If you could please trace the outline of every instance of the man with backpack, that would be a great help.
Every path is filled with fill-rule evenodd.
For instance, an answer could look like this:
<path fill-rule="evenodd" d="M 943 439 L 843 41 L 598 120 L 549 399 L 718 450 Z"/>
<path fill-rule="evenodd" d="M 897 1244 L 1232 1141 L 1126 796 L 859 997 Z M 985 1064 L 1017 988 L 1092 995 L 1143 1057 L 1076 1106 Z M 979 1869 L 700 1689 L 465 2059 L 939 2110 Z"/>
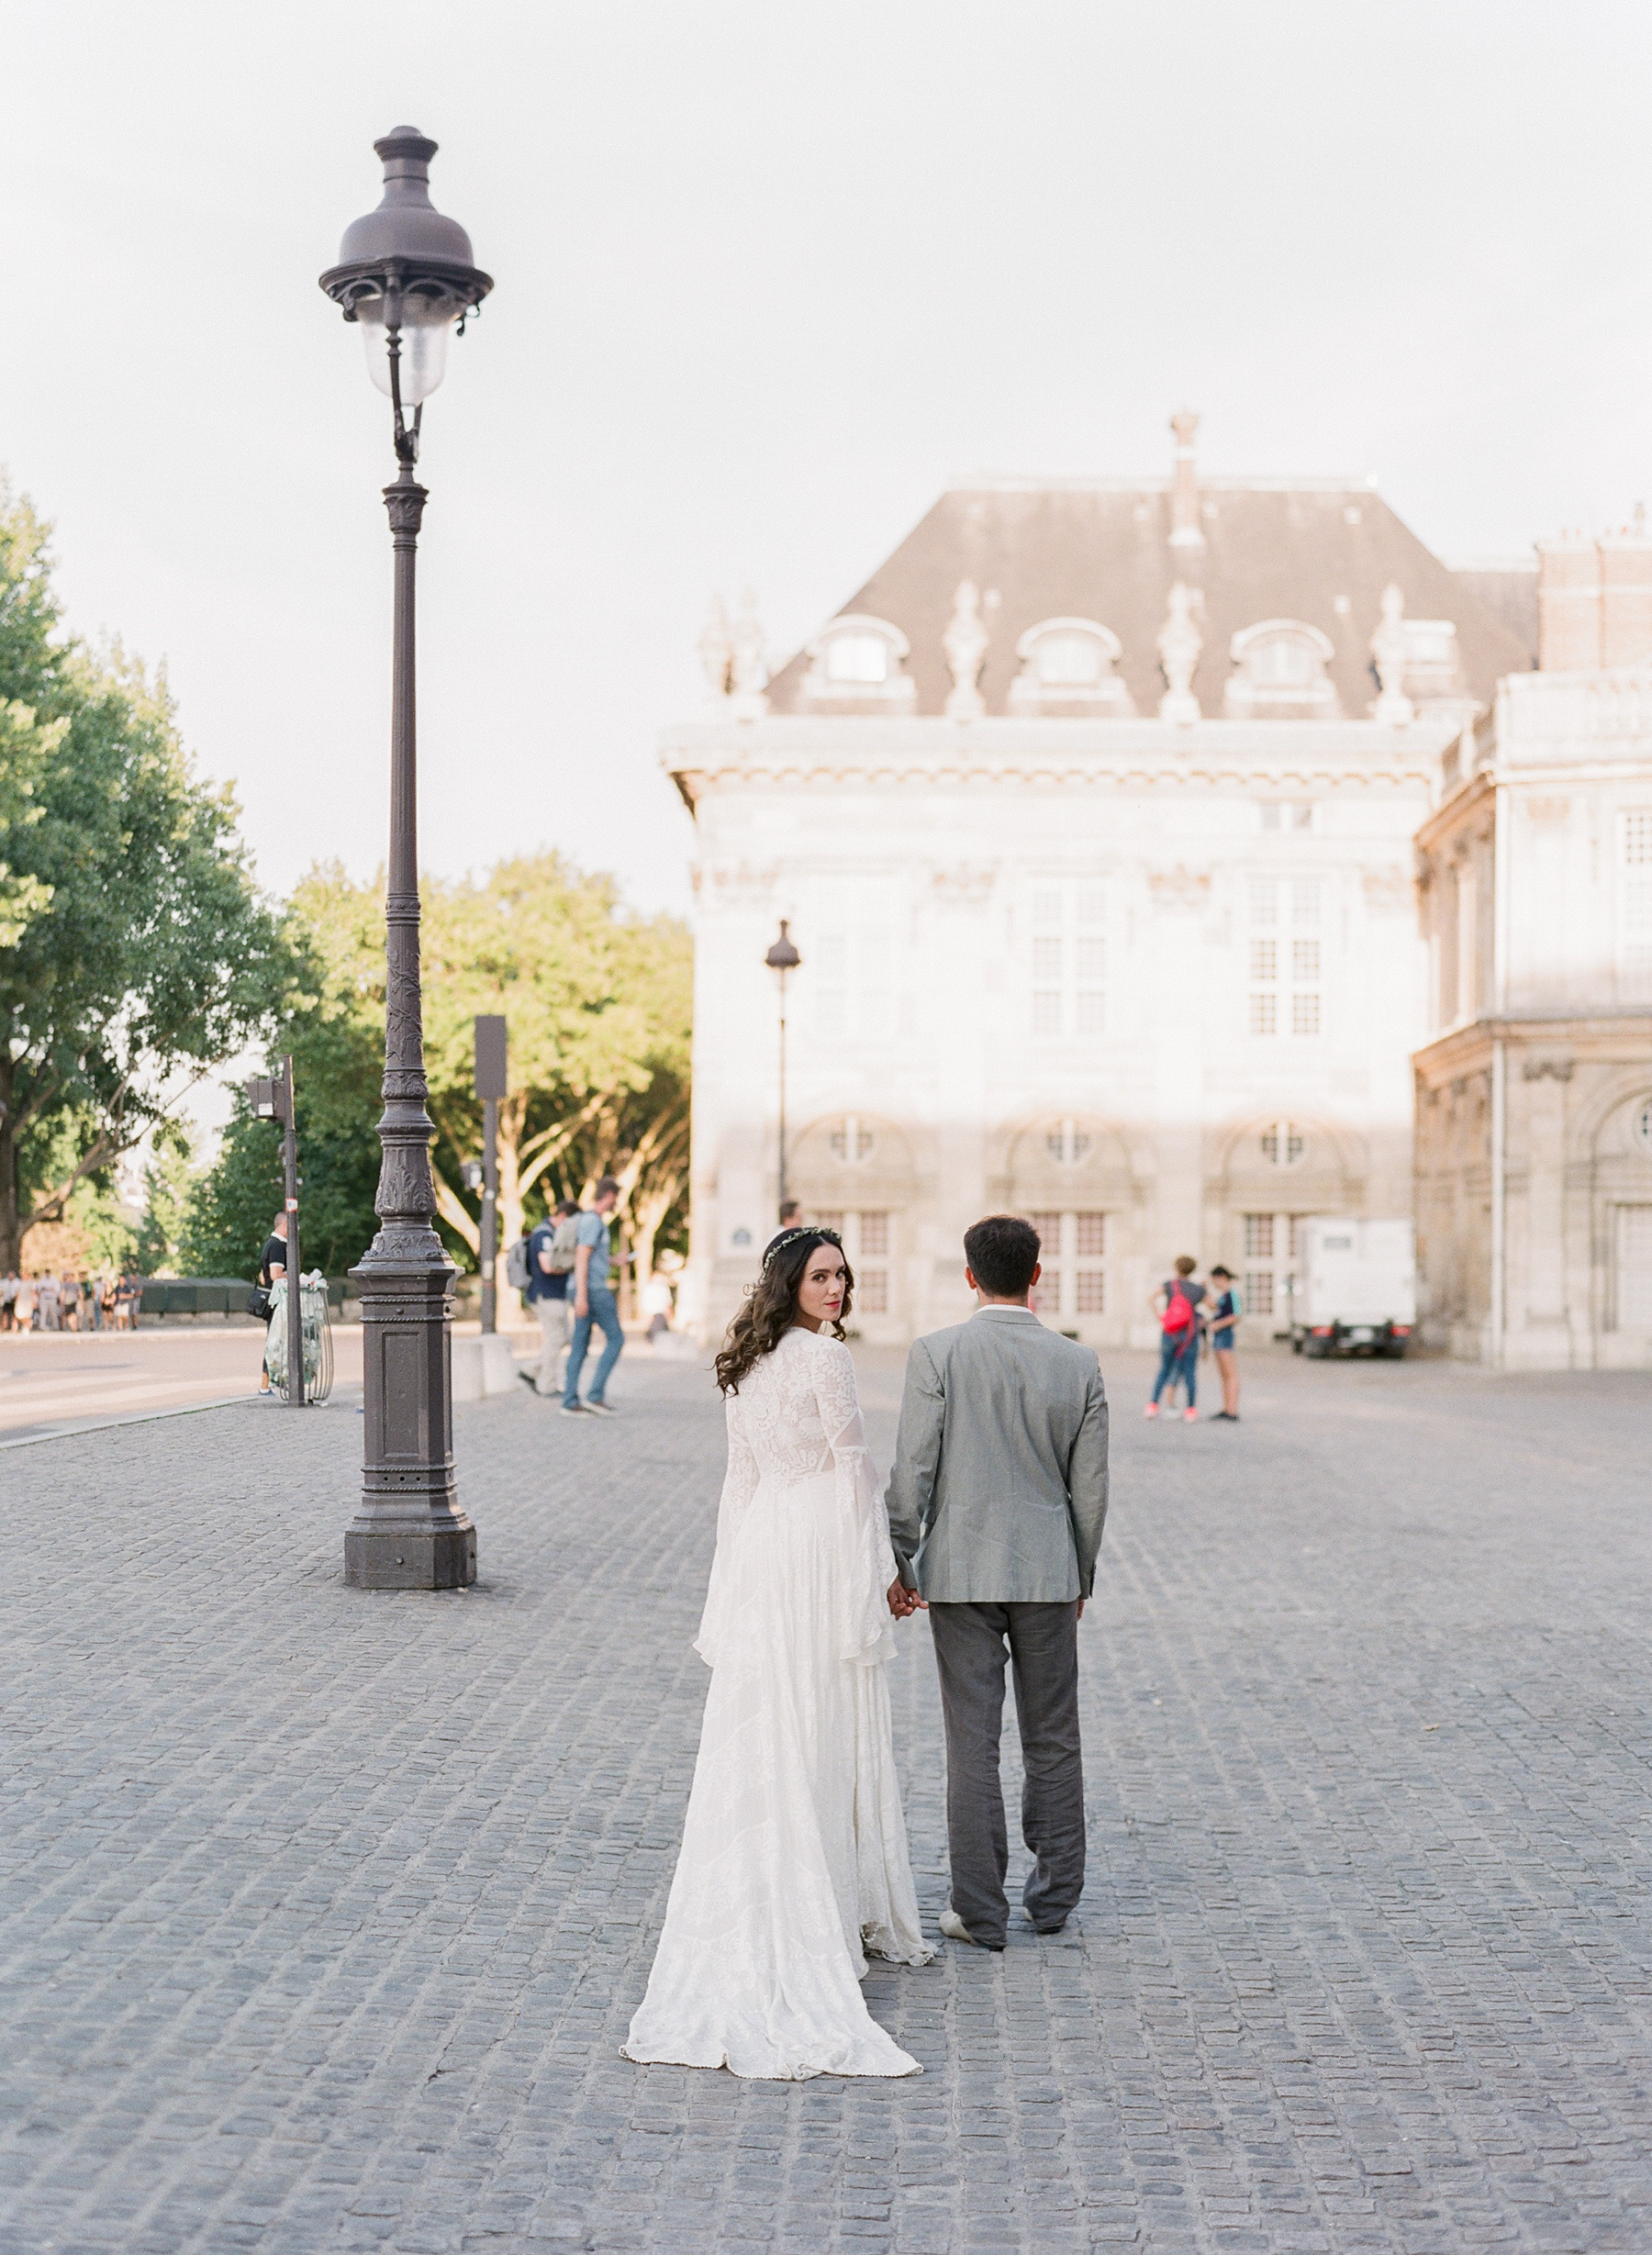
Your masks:
<path fill-rule="evenodd" d="M 569 1279 L 575 1265 L 578 1205 L 564 1197 L 551 1214 L 530 1233 L 523 1244 L 526 1276 L 522 1289 L 540 1326 L 542 1349 L 535 1377 L 521 1369 L 518 1374 L 541 1397 L 550 1398 L 560 1392 L 559 1360 L 571 1337 Z"/>
<path fill-rule="evenodd" d="M 1159 1416 L 1160 1398 L 1168 1385 L 1173 1404 L 1177 1384 L 1185 1385 L 1188 1400 L 1183 1420 L 1189 1423 L 1198 1420 L 1196 1401 L 1197 1369 L 1200 1334 L 1199 1309 L 1206 1295 L 1204 1287 L 1191 1281 L 1197 1263 L 1191 1256 L 1177 1257 L 1174 1276 L 1165 1283 L 1153 1302 L 1161 1324 L 1161 1360 L 1151 1400 L 1144 1411 L 1147 1419 Z"/>

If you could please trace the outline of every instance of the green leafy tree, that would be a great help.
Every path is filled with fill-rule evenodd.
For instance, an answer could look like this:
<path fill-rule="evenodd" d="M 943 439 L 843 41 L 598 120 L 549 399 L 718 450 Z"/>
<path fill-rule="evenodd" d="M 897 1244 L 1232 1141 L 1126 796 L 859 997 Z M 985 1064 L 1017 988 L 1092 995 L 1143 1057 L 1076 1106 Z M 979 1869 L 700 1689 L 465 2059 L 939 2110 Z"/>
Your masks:
<path fill-rule="evenodd" d="M 235 829 L 232 798 L 192 776 L 164 687 L 116 650 L 100 658 L 60 633 L 42 528 L 27 504 L 0 490 L 0 1268 L 18 1264 L 22 1234 L 35 1222 L 61 1221 L 82 1183 L 106 1176 L 112 1162 L 174 1109 L 195 1080 L 247 1044 L 288 977 L 278 921 L 257 897 Z"/>
<path fill-rule="evenodd" d="M 553 854 L 503 861 L 481 880 L 424 881 L 422 946 L 427 1049 L 440 1221 L 468 1266 L 480 1251 L 478 1200 L 459 1186 L 459 1166 L 480 1152 L 482 1110 L 474 1094 L 474 1017 L 501 1012 L 508 1021 L 509 1091 L 499 1108 L 498 1144 L 502 1243 L 520 1234 L 529 1206 L 567 1193 L 587 1196 L 597 1176 L 610 1171 L 621 1181 L 620 1234 L 642 1267 L 686 1217 L 692 943 L 681 920 L 626 913 L 612 877 L 581 872 Z M 334 865 L 314 871 L 295 894 L 295 912 L 323 966 L 318 1019 L 341 1047 L 372 1043 L 374 1122 L 384 1004 L 383 882 L 357 886 Z"/>
<path fill-rule="evenodd" d="M 179 1122 L 167 1120 L 156 1128 L 143 1178 L 143 1219 L 136 1238 L 135 1257 L 143 1274 L 152 1276 L 179 1275 L 182 1246 L 197 1178 L 190 1137 Z"/>

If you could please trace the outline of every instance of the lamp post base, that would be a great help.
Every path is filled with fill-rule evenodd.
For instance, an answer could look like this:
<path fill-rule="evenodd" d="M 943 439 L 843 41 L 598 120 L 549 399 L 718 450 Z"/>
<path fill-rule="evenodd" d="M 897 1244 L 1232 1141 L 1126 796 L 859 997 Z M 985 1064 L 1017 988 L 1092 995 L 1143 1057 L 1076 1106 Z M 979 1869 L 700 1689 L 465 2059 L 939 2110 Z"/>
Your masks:
<path fill-rule="evenodd" d="M 439 1532 L 348 1531 L 345 1539 L 345 1580 L 348 1587 L 388 1591 L 412 1590 L 429 1591 L 470 1587 L 476 1580 L 476 1536 L 474 1525 L 466 1524 Z"/>
<path fill-rule="evenodd" d="M 456 1275 L 429 1224 L 412 1229 L 385 1227 L 352 1274 L 359 1289 L 363 1329 L 364 1463 L 361 1506 L 344 1538 L 346 1585 L 366 1589 L 433 1591 L 470 1586 L 476 1579 L 476 1530 L 457 1501 L 452 1446 L 451 1290 Z"/>

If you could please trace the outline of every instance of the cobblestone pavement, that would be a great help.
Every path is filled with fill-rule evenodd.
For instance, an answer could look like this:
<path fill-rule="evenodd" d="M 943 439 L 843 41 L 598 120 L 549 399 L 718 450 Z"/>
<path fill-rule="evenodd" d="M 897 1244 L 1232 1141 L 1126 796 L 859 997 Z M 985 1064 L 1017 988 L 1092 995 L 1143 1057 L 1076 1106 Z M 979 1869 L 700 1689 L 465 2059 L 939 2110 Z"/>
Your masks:
<path fill-rule="evenodd" d="M 1067 1933 L 871 1978 L 872 2006 L 928 2071 L 909 2082 L 761 2084 L 618 2059 L 664 1907 L 707 1680 L 689 1649 L 709 1556 L 721 1443 L 704 1376 L 630 1356 L 620 1419 L 575 1427 L 524 1396 L 460 1411 L 464 1492 L 481 1528 L 482 1584 L 441 1598 L 347 1592 L 340 1570 L 361 1425 L 347 1403 L 298 1417 L 248 1403 L 5 1455 L 7 1744 L 0 1865 L 0 2249 L 5 2254 L 505 2250 L 1390 2250 L 1652 2249 L 1647 1941 L 1647 1379 L 1486 1380 L 1437 1366 L 1256 1364 L 1240 1427 L 1144 1425 L 1140 1361 L 1113 1359 L 1117 1479 L 1101 1597 L 1081 1630 L 1092 1819 L 1089 1890 Z M 944 1901 L 936 1702 L 922 1624 L 906 1629 L 894 1687 L 921 1896 L 930 1922 Z M 868 1356 L 864 1384 L 887 1452 L 897 1372 Z"/>

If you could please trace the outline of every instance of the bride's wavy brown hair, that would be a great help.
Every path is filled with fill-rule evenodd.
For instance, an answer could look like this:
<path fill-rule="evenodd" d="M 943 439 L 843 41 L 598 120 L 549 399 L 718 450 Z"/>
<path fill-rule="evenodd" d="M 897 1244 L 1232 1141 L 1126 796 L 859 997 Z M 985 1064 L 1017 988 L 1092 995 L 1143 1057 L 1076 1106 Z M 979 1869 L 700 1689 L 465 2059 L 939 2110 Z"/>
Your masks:
<path fill-rule="evenodd" d="M 724 1394 L 738 1390 L 738 1383 L 762 1357 L 774 1351 L 797 1318 L 798 1289 L 813 1250 L 827 1243 L 843 1254 L 842 1241 L 832 1229 L 812 1227 L 781 1232 L 765 1249 L 763 1269 L 731 1322 L 714 1366 L 718 1383 Z M 839 1317 L 831 1327 L 838 1340 L 845 1337 L 842 1318 L 851 1312 L 854 1277 L 844 1255 L 845 1291 Z"/>

